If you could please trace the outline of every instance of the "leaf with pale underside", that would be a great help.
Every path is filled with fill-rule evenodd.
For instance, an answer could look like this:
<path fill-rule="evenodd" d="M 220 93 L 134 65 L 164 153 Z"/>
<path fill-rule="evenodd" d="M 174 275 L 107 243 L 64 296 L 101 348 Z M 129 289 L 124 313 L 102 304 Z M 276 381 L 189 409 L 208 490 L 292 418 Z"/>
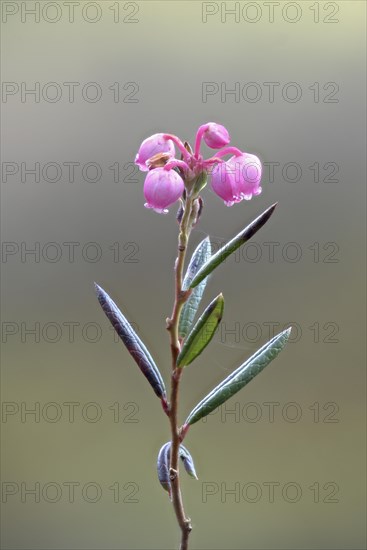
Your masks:
<path fill-rule="evenodd" d="M 205 278 L 195 287 L 182 309 L 179 322 L 179 335 L 182 339 L 188 334 L 199 306 L 208 280 Z M 209 237 L 206 237 L 198 246 L 194 252 L 186 272 L 183 282 L 183 291 L 188 289 L 193 278 L 197 272 L 209 259 L 211 255 L 211 245 Z"/>
<path fill-rule="evenodd" d="M 206 416 L 229 399 L 246 385 L 258 374 L 278 355 L 285 345 L 290 336 L 291 328 L 289 328 L 274 337 L 224 380 L 207 395 L 191 412 L 185 421 L 184 428 L 195 423 L 202 418 Z"/>
<path fill-rule="evenodd" d="M 100 286 L 95 283 L 95 288 L 100 305 L 117 333 L 125 345 L 130 354 L 138 365 L 141 371 L 147 379 L 158 397 L 162 400 L 162 404 L 166 404 L 167 401 L 165 385 L 159 370 L 148 350 L 134 330 L 129 322 L 124 316 L 110 297 Z"/>
<path fill-rule="evenodd" d="M 198 480 L 193 460 L 191 455 L 187 448 L 185 447 L 181 444 L 180 447 L 179 453 L 185 469 L 188 474 L 193 478 L 197 480 Z"/>
<path fill-rule="evenodd" d="M 171 497 L 171 486 L 169 474 L 170 454 L 171 441 L 162 446 L 159 452 L 157 460 L 157 469 L 158 477 L 159 481 L 162 486 L 169 494 Z"/>
<path fill-rule="evenodd" d="M 189 288 L 195 288 L 202 281 L 231 254 L 244 244 L 265 224 L 272 214 L 276 206 L 276 202 L 260 215 L 250 224 L 233 238 L 218 251 L 210 257 L 208 261 L 200 268 L 192 279 Z"/>

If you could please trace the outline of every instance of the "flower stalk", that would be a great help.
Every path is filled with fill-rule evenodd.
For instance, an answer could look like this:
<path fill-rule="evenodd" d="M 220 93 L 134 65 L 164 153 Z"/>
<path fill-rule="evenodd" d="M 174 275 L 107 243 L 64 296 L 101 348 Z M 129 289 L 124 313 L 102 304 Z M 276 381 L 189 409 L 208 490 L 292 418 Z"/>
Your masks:
<path fill-rule="evenodd" d="M 180 350 L 180 345 L 178 329 L 181 310 L 190 293 L 182 290 L 183 269 L 186 255 L 187 246 L 191 229 L 190 226 L 190 220 L 193 201 L 192 197 L 188 195 L 185 205 L 183 215 L 181 220 L 178 241 L 178 253 L 175 265 L 175 297 L 172 315 L 167 321 L 167 329 L 170 334 L 171 353 L 172 359 L 171 390 L 169 414 L 171 433 L 170 473 L 171 489 L 171 497 L 177 520 L 181 530 L 181 541 L 180 550 L 187 550 L 188 546 L 189 535 L 192 529 L 190 520 L 185 513 L 182 498 L 178 463 L 179 459 L 179 448 L 181 442 L 178 423 L 178 407 L 180 380 L 184 370 L 176 367 L 177 360 Z"/>

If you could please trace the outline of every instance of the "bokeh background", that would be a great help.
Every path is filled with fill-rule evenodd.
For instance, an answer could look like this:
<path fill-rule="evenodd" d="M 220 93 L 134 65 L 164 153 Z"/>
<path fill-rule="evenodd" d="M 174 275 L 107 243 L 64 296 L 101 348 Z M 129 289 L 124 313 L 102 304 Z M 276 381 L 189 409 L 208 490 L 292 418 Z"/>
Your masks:
<path fill-rule="evenodd" d="M 143 176 L 131 164 L 141 141 L 153 133 L 166 130 L 192 142 L 198 125 L 214 120 L 227 126 L 235 146 L 258 155 L 264 163 L 263 195 L 228 209 L 208 187 L 204 192 L 205 210 L 191 240 L 191 250 L 208 234 L 216 244 L 223 243 L 274 201 L 280 202 L 273 217 L 250 245 L 219 268 L 207 286 L 204 303 L 223 290 L 226 302 L 224 321 L 209 349 L 185 373 L 180 404 L 182 420 L 201 397 L 275 333 L 293 322 L 294 338 L 276 362 L 216 414 L 192 427 L 185 443 L 193 454 L 200 481 L 182 477 L 185 506 L 194 526 L 190 544 L 193 549 L 365 549 L 365 364 L 364 360 L 365 96 L 365 2 L 212 2 L 151 0 L 132 2 L 2 2 L 2 267 L 3 271 L 2 348 L 2 548 L 7 549 L 172 549 L 178 545 L 178 532 L 169 501 L 156 479 L 155 463 L 159 447 L 169 439 L 169 428 L 158 401 L 121 343 L 116 341 L 94 295 L 93 280 L 102 285 L 119 304 L 150 348 L 167 380 L 170 368 L 165 318 L 171 312 L 177 227 L 174 207 L 166 217 L 144 209 Z"/>

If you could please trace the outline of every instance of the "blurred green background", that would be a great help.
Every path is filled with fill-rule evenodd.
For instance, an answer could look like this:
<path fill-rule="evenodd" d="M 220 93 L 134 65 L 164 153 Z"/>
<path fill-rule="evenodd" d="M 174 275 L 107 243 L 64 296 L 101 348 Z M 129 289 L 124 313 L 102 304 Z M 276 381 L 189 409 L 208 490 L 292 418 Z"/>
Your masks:
<path fill-rule="evenodd" d="M 321 2 L 198 2 L 194 1 L 84 2 L 2 2 L 2 234 L 3 238 L 2 383 L 2 548 L 8 549 L 172 549 L 178 545 L 178 531 L 170 503 L 157 481 L 155 465 L 159 447 L 169 439 L 169 428 L 158 401 L 121 343 L 116 341 L 94 295 L 93 280 L 102 285 L 119 304 L 150 348 L 167 380 L 170 368 L 165 319 L 172 309 L 174 263 L 177 232 L 174 207 L 166 217 L 144 209 L 143 176 L 131 164 L 141 141 L 154 132 L 167 131 L 193 142 L 198 125 L 211 120 L 227 126 L 235 146 L 258 155 L 264 163 L 263 194 L 227 209 L 208 187 L 204 192 L 205 207 L 201 221 L 193 233 L 190 250 L 207 234 L 218 244 L 228 239 L 269 205 L 280 202 L 274 216 L 254 239 L 255 244 L 227 261 L 209 281 L 204 303 L 222 290 L 226 301 L 223 325 L 199 361 L 185 371 L 179 412 L 182 420 L 201 397 L 274 334 L 293 322 L 295 338 L 275 363 L 216 414 L 192 427 L 185 442 L 194 456 L 199 482 L 182 475 L 185 506 L 194 526 L 190 544 L 192 549 L 365 549 L 365 370 L 364 353 L 365 101 L 365 2 L 355 1 Z"/>

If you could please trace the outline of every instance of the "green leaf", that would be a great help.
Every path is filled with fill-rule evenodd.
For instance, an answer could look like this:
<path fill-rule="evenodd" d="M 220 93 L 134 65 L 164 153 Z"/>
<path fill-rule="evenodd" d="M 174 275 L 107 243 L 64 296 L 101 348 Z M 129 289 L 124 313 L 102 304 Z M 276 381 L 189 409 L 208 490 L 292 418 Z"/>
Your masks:
<path fill-rule="evenodd" d="M 183 367 L 190 364 L 205 348 L 209 343 L 213 337 L 217 327 L 222 318 L 224 305 L 223 295 L 219 294 L 209 305 L 198 320 L 184 343 L 181 351 L 177 359 L 177 367 Z"/>
<path fill-rule="evenodd" d="M 231 254 L 250 239 L 266 222 L 272 214 L 275 208 L 277 203 L 275 203 L 266 210 L 249 225 L 213 255 L 210 258 L 197 272 L 191 281 L 189 288 L 194 288 L 217 267 Z"/>
<path fill-rule="evenodd" d="M 193 424 L 210 413 L 230 398 L 247 384 L 269 364 L 279 353 L 284 347 L 290 336 L 291 327 L 274 337 L 236 370 L 232 373 L 208 394 L 190 413 L 185 422 L 185 426 Z"/>
<path fill-rule="evenodd" d="M 157 396 L 161 399 L 163 407 L 167 404 L 165 385 L 159 370 L 145 345 L 133 329 L 131 325 L 121 312 L 117 306 L 110 297 L 100 286 L 95 283 L 95 288 L 99 302 L 104 312 L 129 352 L 152 387 Z"/>
<path fill-rule="evenodd" d="M 206 277 L 202 282 L 195 287 L 182 309 L 179 322 L 179 334 L 183 339 L 189 331 L 199 306 L 207 283 Z M 192 280 L 197 272 L 209 259 L 211 255 L 211 245 L 209 237 L 206 237 L 197 247 L 191 259 L 183 281 L 183 290 L 187 290 L 189 287 Z"/>

